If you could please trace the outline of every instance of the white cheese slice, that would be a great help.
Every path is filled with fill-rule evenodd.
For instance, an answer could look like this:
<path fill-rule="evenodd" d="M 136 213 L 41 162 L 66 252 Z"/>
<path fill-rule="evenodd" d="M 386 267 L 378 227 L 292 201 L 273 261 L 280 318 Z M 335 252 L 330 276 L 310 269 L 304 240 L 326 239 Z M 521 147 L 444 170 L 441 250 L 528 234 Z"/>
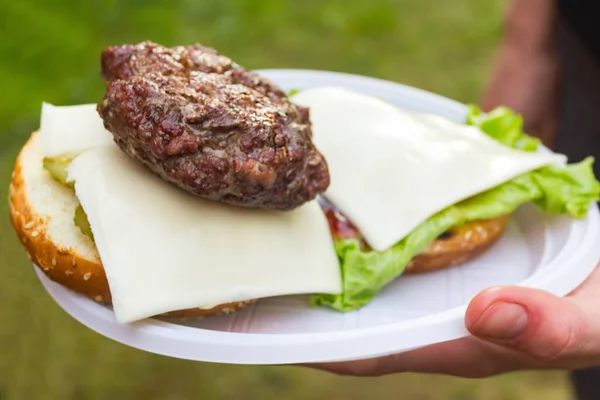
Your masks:
<path fill-rule="evenodd" d="M 69 179 L 75 181 L 75 191 L 88 217 L 110 286 L 115 315 L 118 321 L 129 322 L 170 311 L 197 307 L 205 308 L 224 303 L 281 295 L 312 293 L 341 293 L 341 279 L 339 266 L 326 219 L 317 201 L 310 202 L 290 212 L 281 212 L 233 207 L 199 199 L 159 179 L 151 172 L 131 160 L 115 146 L 104 146 L 82 153 L 68 167 Z"/>
<path fill-rule="evenodd" d="M 61 155 L 77 155 L 84 151 L 98 146 L 114 144 L 113 135 L 104 128 L 103 122 L 96 110 L 96 104 L 89 104 L 69 106 L 56 106 L 43 102 L 41 115 L 40 134 L 45 158 Z"/>
<path fill-rule="evenodd" d="M 564 156 L 532 153 L 511 149 L 486 136 L 480 130 L 432 115 L 418 115 L 404 111 L 378 99 L 336 87 L 321 87 L 300 92 L 293 97 L 294 102 L 310 108 L 310 116 L 313 126 L 313 140 L 328 162 L 332 182 L 324 196 L 356 225 L 373 248 L 382 251 L 398 242 L 421 223 L 437 212 L 459 201 L 503 183 L 521 174 L 548 164 L 565 162 Z"/>

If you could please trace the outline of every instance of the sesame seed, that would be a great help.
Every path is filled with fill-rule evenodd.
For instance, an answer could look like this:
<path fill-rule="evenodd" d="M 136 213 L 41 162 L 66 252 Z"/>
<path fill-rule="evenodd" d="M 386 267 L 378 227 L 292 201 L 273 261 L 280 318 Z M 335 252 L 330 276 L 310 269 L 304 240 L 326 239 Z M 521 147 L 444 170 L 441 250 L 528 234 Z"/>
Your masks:
<path fill-rule="evenodd" d="M 66 270 L 65 273 L 68 277 L 69 276 L 73 274 L 73 272 L 69 270 Z"/>
<path fill-rule="evenodd" d="M 88 272 L 84 274 L 83 277 L 84 281 L 88 281 L 90 279 L 91 275 L 91 274 L 92 273 Z"/>
<path fill-rule="evenodd" d="M 31 237 L 35 238 L 36 237 L 40 234 L 39 233 L 38 231 L 32 231 L 31 233 Z"/>
<path fill-rule="evenodd" d="M 54 268 L 57 264 L 57 261 L 55 257 L 53 257 L 51 263 Z"/>
<path fill-rule="evenodd" d="M 33 228 L 33 227 L 35 223 L 34 221 L 29 221 L 31 222 L 27 222 L 24 226 L 24 229 L 28 230 L 32 228 Z"/>
<path fill-rule="evenodd" d="M 46 267 L 41 268 L 44 270 L 42 271 L 49 271 L 49 269 L 50 268 Z"/>
<path fill-rule="evenodd" d="M 315 166 L 319 165 L 321 161 L 319 157 L 314 157 L 316 158 L 311 158 L 308 162 L 309 165 L 311 166 Z"/>
<path fill-rule="evenodd" d="M 97 302 L 101 302 L 103 299 L 104 298 L 100 295 L 98 295 L 94 297 L 94 300 Z"/>
<path fill-rule="evenodd" d="M 469 232 L 466 232 L 465 236 L 465 240 L 469 240 L 472 236 L 473 232 L 471 231 L 467 231 Z"/>
<path fill-rule="evenodd" d="M 76 258 L 72 258 L 71 263 L 73 267 L 76 267 L 77 263 L 77 262 Z"/>

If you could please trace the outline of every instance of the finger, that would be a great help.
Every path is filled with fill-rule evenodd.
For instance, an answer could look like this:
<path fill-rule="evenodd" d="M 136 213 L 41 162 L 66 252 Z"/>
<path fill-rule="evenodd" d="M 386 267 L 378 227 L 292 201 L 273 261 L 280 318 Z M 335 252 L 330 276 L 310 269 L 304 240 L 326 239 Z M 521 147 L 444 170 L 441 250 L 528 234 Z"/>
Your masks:
<path fill-rule="evenodd" d="M 600 312 L 596 312 L 600 289 L 600 267 L 566 299 L 561 299 L 543 292 L 521 288 L 498 288 L 486 291 L 475 297 L 467 310 L 466 325 L 471 331 L 486 340 L 471 337 L 434 345 L 400 354 L 373 359 L 349 362 L 310 364 L 306 366 L 343 375 L 376 376 L 399 372 L 441 373 L 466 377 L 485 377 L 512 370 L 536 368 L 574 368 L 600 364 L 600 360 L 597 356 L 600 337 L 597 333 L 598 326 L 585 326 L 600 320 Z M 508 319 L 515 316 L 514 310 L 499 316 L 505 320 L 499 324 L 501 339 L 477 330 L 485 329 L 485 320 L 480 318 L 492 305 L 504 301 L 519 305 L 524 302 L 528 314 L 522 338 L 508 339 L 510 329 L 515 329 L 515 322 Z M 572 330 L 566 326 L 579 326 L 574 331 L 582 331 L 571 339 L 576 345 L 563 346 L 561 364 L 551 364 L 562 352 L 552 349 L 561 348 L 561 329 Z M 543 322 L 530 321 L 529 312 Z M 551 330 L 536 335 L 549 325 Z M 509 328 L 505 329 L 507 319 Z M 560 304 L 555 307 L 557 299 Z M 496 307 L 495 312 L 502 311 Z"/>
<path fill-rule="evenodd" d="M 523 363 L 513 351 L 480 340 L 472 337 L 468 337 L 447 342 L 437 344 L 406 352 L 372 359 L 346 362 L 311 364 L 305 366 L 338 374 L 356 376 L 377 376 L 405 372 L 443 374 L 474 378 L 485 377 L 509 370 Z"/>
<path fill-rule="evenodd" d="M 500 287 L 486 290 L 475 297 L 468 306 L 465 318 L 465 323 L 470 332 L 480 339 L 512 349 L 529 356 L 542 364 L 550 364 L 562 367 L 584 366 L 597 359 L 600 352 L 600 315 L 596 312 L 591 313 L 583 309 L 572 299 L 559 297 L 540 290 L 520 287 Z"/>

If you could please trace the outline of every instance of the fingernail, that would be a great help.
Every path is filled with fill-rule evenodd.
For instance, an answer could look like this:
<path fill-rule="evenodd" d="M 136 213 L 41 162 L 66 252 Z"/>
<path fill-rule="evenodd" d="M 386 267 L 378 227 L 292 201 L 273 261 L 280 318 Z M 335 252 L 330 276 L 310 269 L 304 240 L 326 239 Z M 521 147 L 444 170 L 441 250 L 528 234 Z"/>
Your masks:
<path fill-rule="evenodd" d="M 506 303 L 500 302 L 493 304 L 486 309 L 481 316 L 472 326 L 470 330 L 474 335 L 494 339 L 512 339 L 520 335 L 525 329 L 528 322 L 528 316 L 524 307 L 514 303 Z"/>

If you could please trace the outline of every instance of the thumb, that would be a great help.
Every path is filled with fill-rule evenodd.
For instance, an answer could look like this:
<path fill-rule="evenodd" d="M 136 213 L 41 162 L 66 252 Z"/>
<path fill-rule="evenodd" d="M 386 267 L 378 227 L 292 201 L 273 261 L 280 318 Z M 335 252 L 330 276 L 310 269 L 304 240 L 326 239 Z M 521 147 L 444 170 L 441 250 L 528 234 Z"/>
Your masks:
<path fill-rule="evenodd" d="M 541 290 L 519 287 L 500 287 L 486 290 L 477 295 L 468 306 L 465 318 L 467 329 L 475 336 L 485 341 L 507 347 L 543 363 L 559 364 L 563 366 L 582 363 L 600 354 L 600 315 L 590 315 L 570 298 L 561 298 Z"/>

